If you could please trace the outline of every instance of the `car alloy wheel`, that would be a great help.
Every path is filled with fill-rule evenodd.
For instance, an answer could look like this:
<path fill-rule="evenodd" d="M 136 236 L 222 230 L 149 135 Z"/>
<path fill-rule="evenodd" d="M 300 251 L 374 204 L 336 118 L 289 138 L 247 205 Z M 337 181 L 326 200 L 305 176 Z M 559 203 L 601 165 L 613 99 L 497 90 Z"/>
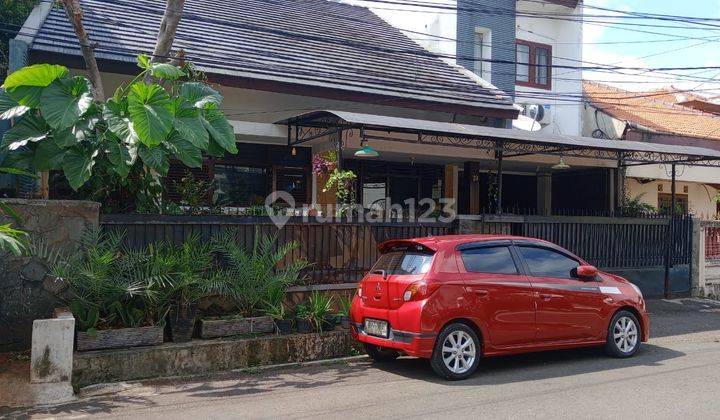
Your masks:
<path fill-rule="evenodd" d="M 466 373 L 473 365 L 476 355 L 476 348 L 473 338 L 468 334 L 461 330 L 456 330 L 449 334 L 444 341 L 442 349 L 442 356 L 444 364 L 452 373 L 459 374 Z"/>
<path fill-rule="evenodd" d="M 634 320 L 626 316 L 620 316 L 614 324 L 612 335 L 615 345 L 622 353 L 631 353 L 637 345 L 638 339 L 638 329 Z"/>
<path fill-rule="evenodd" d="M 482 353 L 481 343 L 476 332 L 467 324 L 461 322 L 457 322 L 448 325 L 441 330 L 436 341 L 431 359 L 430 358 L 431 366 L 437 375 L 449 380 L 461 380 L 469 377 L 477 370 Z"/>

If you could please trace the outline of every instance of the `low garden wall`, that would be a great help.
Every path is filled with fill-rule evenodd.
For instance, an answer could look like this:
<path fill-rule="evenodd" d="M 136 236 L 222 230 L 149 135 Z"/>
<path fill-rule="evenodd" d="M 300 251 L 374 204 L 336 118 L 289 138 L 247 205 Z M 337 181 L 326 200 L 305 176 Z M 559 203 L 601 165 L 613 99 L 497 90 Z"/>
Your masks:
<path fill-rule="evenodd" d="M 60 304 L 55 296 L 60 292 L 53 278 L 47 275 L 47 269 L 42 261 L 35 257 L 16 257 L 0 254 L 0 333 L 0 351 L 28 349 L 30 345 L 33 319 L 50 318 L 53 311 Z M 7 204 L 21 216 L 23 224 L 14 226 L 28 232 L 34 242 L 50 249 L 66 250 L 78 240 L 85 229 L 98 226 L 100 204 L 86 201 L 3 199 L 2 202 Z M 8 223 L 14 221 L 7 216 L 0 215 L 0 223 Z"/>
<path fill-rule="evenodd" d="M 159 346 L 85 352 L 76 352 L 74 356 L 73 377 L 73 386 L 80 387 L 98 383 L 113 382 L 151 378 L 200 374 L 276 364 L 301 362 L 341 357 L 357 354 L 356 344 L 347 331 L 332 331 L 332 332 L 237 339 L 200 340 L 184 343 L 166 343 Z"/>

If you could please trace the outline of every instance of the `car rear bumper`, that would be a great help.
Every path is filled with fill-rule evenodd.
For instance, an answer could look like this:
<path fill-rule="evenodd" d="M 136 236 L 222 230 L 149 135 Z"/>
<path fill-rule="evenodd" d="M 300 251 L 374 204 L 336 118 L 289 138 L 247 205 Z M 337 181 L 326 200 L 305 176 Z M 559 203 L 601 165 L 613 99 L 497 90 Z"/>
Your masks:
<path fill-rule="evenodd" d="M 430 358 L 432 355 L 436 334 L 432 333 L 422 333 L 412 332 L 390 329 L 388 338 L 373 336 L 366 333 L 363 328 L 363 323 L 359 322 L 352 322 L 350 326 L 351 335 L 360 342 L 378 346 L 385 348 L 394 349 L 413 357 Z"/>

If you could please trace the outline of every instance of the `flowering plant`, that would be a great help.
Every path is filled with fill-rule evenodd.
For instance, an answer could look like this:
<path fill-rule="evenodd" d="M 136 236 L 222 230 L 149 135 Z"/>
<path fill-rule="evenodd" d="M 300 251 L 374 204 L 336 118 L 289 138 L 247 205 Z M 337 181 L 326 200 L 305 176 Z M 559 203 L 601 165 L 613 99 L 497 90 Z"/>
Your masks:
<path fill-rule="evenodd" d="M 318 175 L 326 175 L 332 172 L 336 169 L 337 165 L 337 155 L 335 151 L 329 152 L 325 156 L 318 154 L 313 156 L 312 164 L 312 168 L 313 174 Z"/>

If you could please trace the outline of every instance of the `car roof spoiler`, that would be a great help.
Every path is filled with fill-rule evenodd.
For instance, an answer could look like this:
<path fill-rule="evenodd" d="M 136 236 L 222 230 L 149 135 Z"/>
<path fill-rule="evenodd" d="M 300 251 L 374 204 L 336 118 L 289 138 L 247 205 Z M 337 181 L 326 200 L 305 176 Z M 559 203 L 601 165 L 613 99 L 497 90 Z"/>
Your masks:
<path fill-rule="evenodd" d="M 421 241 L 409 239 L 396 239 L 383 242 L 377 246 L 381 253 L 386 253 L 395 250 L 409 250 L 427 252 L 433 252 L 437 251 L 437 247 L 435 243 L 430 241 L 424 240 Z"/>

